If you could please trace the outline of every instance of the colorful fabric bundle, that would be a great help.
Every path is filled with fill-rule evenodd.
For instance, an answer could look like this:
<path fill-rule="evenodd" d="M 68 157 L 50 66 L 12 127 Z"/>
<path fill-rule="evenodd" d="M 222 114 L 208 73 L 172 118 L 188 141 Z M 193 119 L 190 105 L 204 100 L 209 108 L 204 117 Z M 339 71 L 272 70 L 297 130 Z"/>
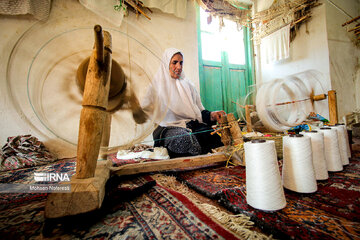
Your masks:
<path fill-rule="evenodd" d="M 0 162 L 0 171 L 4 171 L 22 168 L 26 167 L 30 167 L 47 164 L 56 161 L 57 157 L 53 154 L 49 152 L 42 142 L 35 137 L 30 135 L 21 135 L 13 137 L 8 137 L 7 142 L 2 148 L 0 153 L 1 157 Z"/>

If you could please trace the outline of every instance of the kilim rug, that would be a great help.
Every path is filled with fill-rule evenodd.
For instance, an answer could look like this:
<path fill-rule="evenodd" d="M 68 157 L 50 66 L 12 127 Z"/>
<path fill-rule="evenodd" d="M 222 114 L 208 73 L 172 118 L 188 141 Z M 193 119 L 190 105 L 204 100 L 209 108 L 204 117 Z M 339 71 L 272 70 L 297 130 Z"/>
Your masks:
<path fill-rule="evenodd" d="M 200 211 L 196 206 L 183 195 L 175 191 L 160 186 L 148 175 L 132 177 L 111 177 L 107 184 L 107 192 L 102 209 L 86 214 L 54 220 L 44 219 L 44 208 L 46 200 L 46 194 L 5 194 L 1 193 L 0 224 L 0 239 L 38 239 L 44 237 L 67 239 L 196 239 L 236 239 L 238 238 Z M 29 168 L 9 172 L 0 176 L 1 182 L 6 183 L 14 182 L 19 183 L 33 183 L 33 171 L 67 171 L 73 174 L 76 160 L 72 159 L 37 168 Z"/>
<path fill-rule="evenodd" d="M 359 154 L 355 152 L 354 157 L 342 172 L 330 173 L 329 179 L 324 181 L 318 181 L 318 188 L 317 192 L 310 194 L 302 194 L 286 190 L 285 193 L 287 204 L 284 209 L 274 212 L 266 212 L 255 209 L 248 205 L 246 201 L 245 168 L 240 166 L 232 168 L 218 167 L 218 168 L 179 173 L 177 178 L 204 195 L 217 200 L 225 207 L 229 210 L 235 213 L 242 213 L 250 216 L 257 226 L 275 237 L 285 239 L 360 239 L 360 161 Z"/>

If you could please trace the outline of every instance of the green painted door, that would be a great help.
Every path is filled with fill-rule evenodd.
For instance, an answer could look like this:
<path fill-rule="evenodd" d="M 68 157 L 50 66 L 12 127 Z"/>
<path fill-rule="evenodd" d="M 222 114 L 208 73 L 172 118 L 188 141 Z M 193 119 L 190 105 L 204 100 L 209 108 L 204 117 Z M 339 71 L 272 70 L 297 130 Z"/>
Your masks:
<path fill-rule="evenodd" d="M 250 99 L 246 98 L 253 81 L 251 64 L 252 62 L 248 28 L 243 28 L 239 32 L 233 22 L 226 22 L 228 28 L 223 29 L 219 32 L 218 27 L 218 23 L 214 20 L 210 27 L 206 22 L 206 17 L 204 11 L 200 9 L 198 20 L 199 55 L 200 91 L 201 97 L 204 107 L 210 111 L 219 110 L 223 110 L 227 113 L 233 113 L 238 118 L 243 118 L 244 113 L 243 109 L 239 106 L 245 104 L 245 98 L 248 100 L 246 104 L 251 104 Z"/>

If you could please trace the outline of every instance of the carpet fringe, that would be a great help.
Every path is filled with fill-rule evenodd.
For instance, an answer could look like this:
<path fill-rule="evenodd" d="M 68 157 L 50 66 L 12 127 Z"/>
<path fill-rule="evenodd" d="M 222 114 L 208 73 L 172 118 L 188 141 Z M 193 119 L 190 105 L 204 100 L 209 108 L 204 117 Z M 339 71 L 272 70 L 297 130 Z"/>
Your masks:
<path fill-rule="evenodd" d="M 184 195 L 188 198 L 199 208 L 206 214 L 214 219 L 223 226 L 231 231 L 235 234 L 242 239 L 273 239 L 272 236 L 267 236 L 263 234 L 256 231 L 250 229 L 254 224 L 249 217 L 243 214 L 239 214 L 233 215 L 228 213 L 213 205 L 206 203 L 201 202 L 197 196 L 191 192 L 189 188 L 181 182 L 177 181 L 174 176 L 169 176 L 161 174 L 156 174 L 152 176 L 157 182 L 159 184 L 167 188 L 169 188 L 180 193 Z"/>

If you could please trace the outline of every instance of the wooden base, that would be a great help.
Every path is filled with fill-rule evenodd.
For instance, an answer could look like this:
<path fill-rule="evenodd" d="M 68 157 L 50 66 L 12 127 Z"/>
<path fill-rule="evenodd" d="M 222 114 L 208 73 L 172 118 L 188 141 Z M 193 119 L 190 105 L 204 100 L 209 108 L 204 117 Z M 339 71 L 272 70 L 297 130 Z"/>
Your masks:
<path fill-rule="evenodd" d="M 73 176 L 70 183 L 71 185 L 71 193 L 53 193 L 49 194 L 45 207 L 45 218 L 59 218 L 61 217 L 75 215 L 92 211 L 100 208 L 104 199 L 105 193 L 105 185 L 110 176 L 110 171 L 106 165 L 106 161 L 98 162 L 95 172 L 95 176 L 91 178 L 83 179 L 77 179 L 76 176 Z"/>
<path fill-rule="evenodd" d="M 173 159 L 163 160 L 133 164 L 124 165 L 120 167 L 111 168 L 111 170 L 116 172 L 117 175 L 131 175 L 135 174 L 152 172 L 169 170 L 179 168 L 195 167 L 207 165 L 212 163 L 225 162 L 227 158 L 224 153 L 216 153 L 212 154 L 202 155 L 197 156 L 176 158 Z"/>

